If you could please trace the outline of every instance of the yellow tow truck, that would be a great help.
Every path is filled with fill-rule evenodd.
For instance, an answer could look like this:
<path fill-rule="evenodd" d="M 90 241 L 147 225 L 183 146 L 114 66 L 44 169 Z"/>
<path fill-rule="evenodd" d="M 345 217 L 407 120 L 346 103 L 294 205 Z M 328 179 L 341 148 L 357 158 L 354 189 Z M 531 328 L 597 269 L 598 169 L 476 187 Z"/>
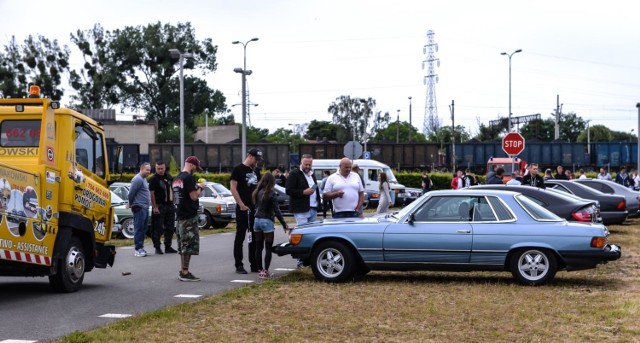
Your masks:
<path fill-rule="evenodd" d="M 59 102 L 39 97 L 39 87 L 31 85 L 29 98 L 19 99 L 0 99 L 0 276 L 48 276 L 51 286 L 58 292 L 73 292 L 80 289 L 86 272 L 91 271 L 94 267 L 103 268 L 114 263 L 115 247 L 105 244 L 111 237 L 113 217 L 108 186 L 109 172 L 104 131 L 96 121 L 78 112 L 60 106 Z"/>

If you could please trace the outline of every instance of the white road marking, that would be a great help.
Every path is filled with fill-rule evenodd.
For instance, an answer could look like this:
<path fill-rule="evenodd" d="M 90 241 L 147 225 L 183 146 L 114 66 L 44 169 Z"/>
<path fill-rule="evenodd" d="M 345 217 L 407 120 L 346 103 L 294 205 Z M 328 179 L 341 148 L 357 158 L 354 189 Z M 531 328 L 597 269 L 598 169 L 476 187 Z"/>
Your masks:
<path fill-rule="evenodd" d="M 240 283 L 252 283 L 255 281 L 253 280 L 232 280 L 229 282 Z"/>
<path fill-rule="evenodd" d="M 277 268 L 274 270 L 279 271 L 293 271 L 297 269 L 289 268 Z"/>
<path fill-rule="evenodd" d="M 6 339 L 8 340 L 4 340 L 0 341 L 0 343 L 31 343 L 38 342 L 35 340 L 22 340 L 10 339 Z"/>
<path fill-rule="evenodd" d="M 112 313 L 109 313 L 101 315 L 98 317 L 105 318 L 125 318 L 133 316 L 130 314 L 120 314 Z"/>
<path fill-rule="evenodd" d="M 191 294 L 179 294 L 174 296 L 174 297 L 179 298 L 198 298 L 202 296 L 203 295 Z"/>

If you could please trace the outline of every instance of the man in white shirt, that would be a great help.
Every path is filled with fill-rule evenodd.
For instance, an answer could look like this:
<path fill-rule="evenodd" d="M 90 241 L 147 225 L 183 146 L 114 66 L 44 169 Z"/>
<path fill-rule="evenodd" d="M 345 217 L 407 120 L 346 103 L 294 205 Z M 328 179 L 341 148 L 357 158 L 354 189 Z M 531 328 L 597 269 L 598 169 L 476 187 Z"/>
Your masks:
<path fill-rule="evenodd" d="M 598 179 L 603 180 L 607 180 L 611 181 L 612 179 L 611 175 L 607 172 L 606 172 L 604 168 L 600 168 L 600 172 L 597 176 Z"/>
<path fill-rule="evenodd" d="M 362 207 L 364 199 L 364 187 L 359 175 L 351 171 L 352 162 L 347 157 L 340 160 L 339 171 L 333 174 L 327 179 L 324 190 L 323 196 L 326 201 L 333 200 L 334 213 L 333 218 L 344 218 L 363 217 L 362 211 Z"/>

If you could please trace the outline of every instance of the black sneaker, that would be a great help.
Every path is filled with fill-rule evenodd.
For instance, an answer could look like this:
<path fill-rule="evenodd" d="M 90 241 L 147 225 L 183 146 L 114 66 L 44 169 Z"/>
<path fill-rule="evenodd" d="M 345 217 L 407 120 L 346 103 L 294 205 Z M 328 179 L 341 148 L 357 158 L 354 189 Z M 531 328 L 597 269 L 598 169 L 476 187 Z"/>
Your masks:
<path fill-rule="evenodd" d="M 242 267 L 237 267 L 236 269 L 236 273 L 241 274 L 248 274 L 248 272 Z"/>
<path fill-rule="evenodd" d="M 177 250 L 174 249 L 170 246 L 166 246 L 165 249 L 165 253 L 177 253 Z"/>
<path fill-rule="evenodd" d="M 191 282 L 196 282 L 202 280 L 189 272 L 186 273 L 188 274 L 184 274 L 181 272 L 179 272 L 179 277 L 178 277 L 180 281 Z"/>
<path fill-rule="evenodd" d="M 159 255 L 163 254 L 163 252 L 161 248 L 157 247 L 156 249 L 155 247 L 155 254 Z"/>

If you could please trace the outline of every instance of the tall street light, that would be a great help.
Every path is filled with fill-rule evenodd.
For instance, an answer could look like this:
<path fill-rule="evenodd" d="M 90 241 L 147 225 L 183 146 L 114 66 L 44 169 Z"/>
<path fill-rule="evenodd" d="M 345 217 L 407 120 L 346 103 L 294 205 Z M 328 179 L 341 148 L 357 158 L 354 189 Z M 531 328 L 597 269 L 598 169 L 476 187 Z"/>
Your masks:
<path fill-rule="evenodd" d="M 184 146 L 184 88 L 183 69 L 184 59 L 193 57 L 193 53 L 183 53 L 176 49 L 169 49 L 170 56 L 173 58 L 179 58 L 180 72 L 180 136 L 180 159 L 181 171 L 184 166 L 185 161 Z"/>
<path fill-rule="evenodd" d="M 409 103 L 409 122 L 410 126 L 409 137 L 409 143 L 411 143 L 412 139 L 412 128 L 413 130 L 412 121 L 412 97 L 410 96 L 408 97 Z"/>
<path fill-rule="evenodd" d="M 246 127 L 247 105 L 246 80 L 246 76 L 251 75 L 252 71 L 247 69 L 246 64 L 246 48 L 249 43 L 253 41 L 257 41 L 259 39 L 257 37 L 249 40 L 245 42 L 237 41 L 232 42 L 232 44 L 243 44 L 243 68 L 235 68 L 234 72 L 242 74 L 242 131 L 242 154 L 241 161 L 245 158 L 247 153 L 246 144 Z"/>
<path fill-rule="evenodd" d="M 508 113 L 509 111 L 508 118 L 508 132 L 511 132 L 512 126 L 511 120 L 512 114 L 511 107 L 511 59 L 514 54 L 522 52 L 522 49 L 517 49 L 519 50 L 516 50 L 510 54 L 509 54 L 505 52 L 501 52 L 501 55 L 505 55 L 509 57 L 509 104 Z"/>

